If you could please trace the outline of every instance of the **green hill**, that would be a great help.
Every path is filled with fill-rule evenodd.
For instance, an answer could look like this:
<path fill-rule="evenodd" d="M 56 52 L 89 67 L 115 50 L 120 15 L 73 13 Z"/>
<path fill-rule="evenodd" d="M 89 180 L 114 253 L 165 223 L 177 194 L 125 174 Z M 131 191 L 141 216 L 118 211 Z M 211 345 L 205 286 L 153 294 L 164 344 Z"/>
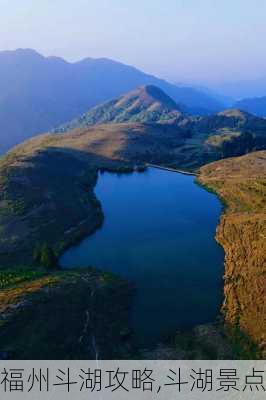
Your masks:
<path fill-rule="evenodd" d="M 91 125 L 109 123 L 139 122 L 146 123 L 176 124 L 183 116 L 181 109 L 174 101 L 159 88 L 151 85 L 143 86 L 120 97 L 95 107 L 80 117 L 56 129 L 55 132 L 64 132 L 74 128 L 84 128 Z"/>
<path fill-rule="evenodd" d="M 161 133 L 165 141 L 169 139 L 169 135 L 165 135 L 166 125 L 171 131 L 171 139 L 179 139 L 178 145 L 175 151 L 174 162 L 186 168 L 193 169 L 208 162 L 231 156 L 239 156 L 255 150 L 261 150 L 266 148 L 266 120 L 236 109 L 228 109 L 213 115 L 205 116 L 192 116 L 185 113 L 180 106 L 160 89 L 155 86 L 143 86 L 120 97 L 93 108 L 78 118 L 73 120 L 54 130 L 54 133 L 65 133 L 74 129 L 82 131 L 94 126 L 104 125 L 143 123 L 145 132 L 149 132 L 152 126 L 157 130 L 161 128 Z M 169 156 L 168 163 L 172 162 Z M 146 161 L 151 161 L 148 156 Z"/>

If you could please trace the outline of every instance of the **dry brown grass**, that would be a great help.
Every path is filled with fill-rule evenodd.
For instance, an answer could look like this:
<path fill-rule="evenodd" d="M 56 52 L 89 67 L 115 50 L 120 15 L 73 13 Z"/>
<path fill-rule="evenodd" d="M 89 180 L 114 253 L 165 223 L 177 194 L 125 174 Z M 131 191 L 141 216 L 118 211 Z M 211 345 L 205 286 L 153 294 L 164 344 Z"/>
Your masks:
<path fill-rule="evenodd" d="M 226 323 L 237 325 L 251 337 L 258 344 L 264 355 L 266 354 L 266 258 L 266 151 L 261 151 L 237 158 L 233 158 L 221 161 L 202 167 L 200 171 L 200 182 L 217 192 L 227 206 L 220 222 L 216 236 L 218 241 L 225 249 L 224 297 L 223 311 Z"/>
<path fill-rule="evenodd" d="M 0 291 L 0 313 L 3 313 L 7 311 L 11 308 L 13 308 L 26 299 L 27 296 L 37 292 L 46 286 L 54 284 L 58 281 L 58 277 L 54 276 L 46 276 L 39 279 L 34 280 L 30 282 L 23 283 L 11 288 L 5 289 Z"/>

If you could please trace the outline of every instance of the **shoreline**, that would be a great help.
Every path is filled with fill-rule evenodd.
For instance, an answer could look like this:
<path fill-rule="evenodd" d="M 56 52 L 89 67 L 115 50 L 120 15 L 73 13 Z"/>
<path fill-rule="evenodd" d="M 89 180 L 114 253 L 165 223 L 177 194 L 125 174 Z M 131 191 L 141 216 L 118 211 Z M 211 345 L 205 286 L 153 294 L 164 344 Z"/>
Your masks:
<path fill-rule="evenodd" d="M 251 154 L 236 158 L 229 158 L 206 165 L 200 168 L 199 183 L 207 190 L 211 190 L 219 197 L 224 207 L 216 233 L 216 240 L 223 247 L 225 255 L 224 266 L 224 300 L 221 309 L 227 335 L 232 339 L 233 345 L 239 346 L 240 343 L 246 355 L 255 353 L 258 358 L 265 357 L 266 352 L 264 335 L 265 329 L 265 323 L 263 319 L 263 315 L 265 308 L 264 295 L 265 279 L 263 279 L 263 264 L 265 244 L 262 237 L 262 233 L 266 227 L 266 222 L 263 203 L 264 183 L 265 178 L 264 169 L 265 153 L 261 152 L 255 155 Z M 237 200 L 241 194 L 241 203 Z M 248 186 L 246 182 L 248 177 Z"/>

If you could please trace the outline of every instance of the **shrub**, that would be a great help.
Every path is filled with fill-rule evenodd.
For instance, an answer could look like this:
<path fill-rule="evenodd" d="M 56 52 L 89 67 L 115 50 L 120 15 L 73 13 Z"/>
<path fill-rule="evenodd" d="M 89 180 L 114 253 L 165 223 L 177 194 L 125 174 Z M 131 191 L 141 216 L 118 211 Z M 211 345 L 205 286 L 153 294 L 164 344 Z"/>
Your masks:
<path fill-rule="evenodd" d="M 40 263 L 43 266 L 50 269 L 53 268 L 57 268 L 58 264 L 57 263 L 57 258 L 53 249 L 53 248 L 46 243 L 37 246 L 34 250 L 33 254 L 33 258 L 36 263 Z"/>

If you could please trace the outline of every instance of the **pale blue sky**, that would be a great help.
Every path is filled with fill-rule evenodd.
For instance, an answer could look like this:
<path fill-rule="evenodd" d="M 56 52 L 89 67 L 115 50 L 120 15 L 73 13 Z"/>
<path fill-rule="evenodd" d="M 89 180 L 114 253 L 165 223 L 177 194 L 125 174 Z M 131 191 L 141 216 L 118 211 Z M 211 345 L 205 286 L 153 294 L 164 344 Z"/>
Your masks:
<path fill-rule="evenodd" d="M 183 81 L 206 83 L 258 78 L 266 75 L 266 0 L 70 0 L 0 0 L 0 50 L 22 47 L 33 48 L 46 55 L 58 55 L 70 60 L 76 60 L 86 57 L 109 57 L 133 65 L 146 71 L 178 82 Z"/>

